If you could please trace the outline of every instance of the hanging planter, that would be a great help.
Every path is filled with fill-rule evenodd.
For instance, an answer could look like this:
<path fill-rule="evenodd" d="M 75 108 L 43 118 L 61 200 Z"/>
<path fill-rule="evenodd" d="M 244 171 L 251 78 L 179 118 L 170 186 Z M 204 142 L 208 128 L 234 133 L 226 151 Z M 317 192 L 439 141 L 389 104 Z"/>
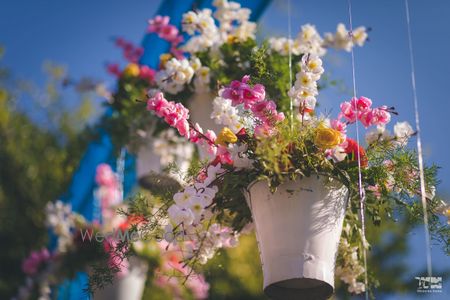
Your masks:
<path fill-rule="evenodd" d="M 112 284 L 107 286 L 103 289 L 94 292 L 93 299 L 96 300 L 141 300 L 144 290 L 145 284 L 147 277 L 148 266 L 146 262 L 136 257 L 129 257 L 129 263 L 128 274 L 121 276 L 117 275 Z"/>
<path fill-rule="evenodd" d="M 264 276 L 264 291 L 266 295 L 274 299 L 326 299 L 333 293 L 335 260 L 348 196 L 348 189 L 336 180 L 329 181 L 324 177 L 307 177 L 287 182 L 279 186 L 275 193 L 271 193 L 266 181 L 258 181 L 249 186 L 246 196 L 247 202 L 251 210 L 254 221 Z"/>

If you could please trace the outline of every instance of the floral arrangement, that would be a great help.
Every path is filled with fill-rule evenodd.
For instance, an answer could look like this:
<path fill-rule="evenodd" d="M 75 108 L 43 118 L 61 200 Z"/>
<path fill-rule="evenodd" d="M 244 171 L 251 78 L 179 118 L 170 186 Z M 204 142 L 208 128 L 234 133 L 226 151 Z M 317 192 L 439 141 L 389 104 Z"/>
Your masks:
<path fill-rule="evenodd" d="M 323 176 L 346 185 L 349 191 L 349 207 L 346 211 L 335 275 L 348 285 L 349 293 L 360 293 L 376 285 L 376 279 L 369 275 L 369 287 L 363 283 L 362 252 L 371 247 L 364 237 L 358 214 L 360 199 L 358 180 L 360 171 L 365 198 L 366 214 L 375 226 L 399 211 L 414 219 L 421 219 L 421 206 L 416 200 L 420 195 L 416 154 L 407 148 L 408 139 L 416 134 L 408 122 L 397 122 L 393 127 L 393 136 L 387 129 L 393 115 L 397 115 L 395 109 L 386 105 L 374 106 L 372 100 L 366 97 L 353 98 L 340 104 L 338 116 L 321 115 L 316 108 L 318 92 L 327 82 L 321 58 L 329 47 L 349 51 L 356 45 L 362 46 L 367 38 L 366 28 L 360 26 L 350 34 L 343 24 L 338 24 L 336 33 L 326 33 L 323 39 L 313 25 L 307 24 L 302 27 L 296 38 L 271 38 L 258 45 L 255 39 L 256 25 L 248 20 L 251 12 L 234 2 L 214 1 L 215 13 L 208 9 L 189 12 L 183 15 L 182 30 L 190 36 L 186 42 L 177 28 L 169 23 L 169 18 L 159 16 L 149 21 L 148 32 L 156 34 L 170 43 L 170 53 L 161 55 L 159 69 L 150 71 L 137 63 L 140 52 L 120 40 L 130 64 L 122 71 L 115 67 L 109 69 L 119 77 L 119 87 L 113 98 L 112 106 L 117 110 L 110 130 L 119 130 L 123 136 L 145 135 L 145 129 L 156 125 L 158 129 L 170 127 L 176 129 L 179 135 L 197 146 L 204 160 L 193 160 L 188 171 L 179 176 L 185 184 L 179 191 L 169 190 L 152 190 L 162 204 L 156 211 L 138 201 L 132 205 L 125 215 L 143 218 L 137 230 L 145 233 L 147 237 L 163 237 L 169 247 L 178 247 L 183 254 L 183 264 L 193 268 L 199 263 L 206 263 L 219 248 L 236 246 L 240 233 L 251 225 L 251 213 L 246 203 L 243 191 L 255 180 L 266 180 L 273 192 L 284 182 L 304 177 Z M 448 214 L 448 206 L 435 196 L 437 166 L 425 168 L 426 189 L 432 237 L 443 244 L 447 252 L 449 228 L 440 221 L 439 215 Z M 219 132 L 204 129 L 189 118 L 188 100 L 192 94 L 198 92 L 211 94 L 213 110 L 210 117 L 224 128 Z M 348 128 L 358 122 L 366 129 L 366 148 L 348 136 Z M 146 102 L 146 112 L 137 102 Z M 177 159 L 167 154 L 171 164 Z M 290 71 L 295 74 L 295 80 L 291 81 Z M 148 95 L 148 101 L 142 101 L 144 95 Z M 289 70 L 289 58 L 293 64 Z"/>
<path fill-rule="evenodd" d="M 102 164 L 97 167 L 96 180 L 98 187 L 95 192 L 96 197 L 99 201 L 100 216 L 102 220 L 102 225 L 97 221 L 89 223 L 80 215 L 72 211 L 70 205 L 58 200 L 54 203 L 49 203 L 46 210 L 47 214 L 47 225 L 57 237 L 55 249 L 51 250 L 44 248 L 33 252 L 23 261 L 22 268 L 23 272 L 28 276 L 26 284 L 21 287 L 16 297 L 18 299 L 50 299 L 51 287 L 55 287 L 67 278 L 73 278 L 77 272 L 85 271 L 90 274 L 92 285 L 96 288 L 105 288 L 105 283 L 113 281 L 112 274 L 121 279 L 128 274 L 131 262 L 129 258 L 130 254 L 137 257 L 141 266 L 148 267 L 148 285 L 159 290 L 161 294 L 177 299 L 191 298 L 196 299 L 207 299 L 209 286 L 201 274 L 197 274 L 187 266 L 180 264 L 183 254 L 177 246 L 169 245 L 165 240 L 155 241 L 147 241 L 137 238 L 135 226 L 140 223 L 140 219 L 123 217 L 119 211 L 127 208 L 122 202 L 120 183 L 117 176 L 108 164 Z M 90 286 L 86 292 L 93 292 L 94 288 Z M 105 268 L 114 272 L 104 272 Z M 189 273 L 189 279 L 185 278 Z"/>
<path fill-rule="evenodd" d="M 206 9 L 187 12 L 182 18 L 182 30 L 189 37 L 186 41 L 178 28 L 171 24 L 168 16 L 157 16 L 149 21 L 147 32 L 158 36 L 170 45 L 170 51 L 160 56 L 158 68 L 153 69 L 139 63 L 144 48 L 135 46 L 122 38 L 116 39 L 116 45 L 123 50 L 123 55 L 128 64 L 122 68 L 117 64 L 109 64 L 106 69 L 118 79 L 117 87 L 109 104 L 113 109 L 113 114 L 104 120 L 104 125 L 111 133 L 114 142 L 119 148 L 127 144 L 131 150 L 136 150 L 145 142 L 148 135 L 159 135 L 162 130 L 167 129 L 166 124 L 144 113 L 136 107 L 136 100 L 143 99 L 156 91 L 163 91 L 168 99 L 180 101 L 188 107 L 191 96 L 195 93 L 212 93 L 218 90 L 221 86 L 245 75 L 250 75 L 255 81 L 264 84 L 271 94 L 279 94 L 277 101 L 279 106 L 285 111 L 289 106 L 288 88 L 289 84 L 288 53 L 291 48 L 294 68 L 298 72 L 297 64 L 303 54 L 325 55 L 329 47 L 349 51 L 355 44 L 362 46 L 367 38 L 366 28 L 362 27 L 355 29 L 352 38 L 348 36 L 348 31 L 343 24 L 338 24 L 336 33 L 326 33 L 323 38 L 313 25 L 305 24 L 295 39 L 280 38 L 271 38 L 259 45 L 256 41 L 256 24 L 250 21 L 251 11 L 232 1 L 213 1 L 214 11 Z M 311 85 L 306 96 L 310 96 L 308 102 L 312 101 L 317 92 Z M 322 84 L 326 85 L 326 79 L 322 77 Z"/>

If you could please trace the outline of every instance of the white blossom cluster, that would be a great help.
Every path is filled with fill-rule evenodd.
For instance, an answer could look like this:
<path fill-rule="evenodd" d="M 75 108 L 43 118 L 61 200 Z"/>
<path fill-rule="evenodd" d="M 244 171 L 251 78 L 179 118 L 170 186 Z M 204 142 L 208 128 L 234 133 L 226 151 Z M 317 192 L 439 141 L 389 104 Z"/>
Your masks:
<path fill-rule="evenodd" d="M 49 202 L 46 207 L 46 225 L 56 234 L 58 238 L 57 247 L 57 252 L 66 252 L 72 243 L 72 237 L 71 230 L 74 228 L 75 224 L 74 216 L 70 204 L 64 204 L 61 200 L 57 200 L 55 203 Z"/>
<path fill-rule="evenodd" d="M 360 261 L 358 257 L 358 246 L 351 246 L 347 240 L 343 235 L 340 241 L 339 247 L 339 251 L 341 256 L 344 261 L 343 263 L 336 267 L 335 274 L 344 282 L 348 285 L 348 290 L 350 293 L 359 294 L 365 291 L 366 288 L 363 282 L 358 281 L 358 278 L 363 274 L 365 270 Z M 344 232 L 350 230 L 349 226 L 347 223 L 344 228 Z"/>
<path fill-rule="evenodd" d="M 270 48 L 274 51 L 279 53 L 282 55 L 288 55 L 290 50 L 293 55 L 308 54 L 306 53 L 322 56 L 326 54 L 326 49 L 330 47 L 341 50 L 350 51 L 354 45 L 363 46 L 368 36 L 366 28 L 361 26 L 353 30 L 352 37 L 344 24 L 340 23 L 337 27 L 336 33 L 325 33 L 324 38 L 321 37 L 314 26 L 310 24 L 306 24 L 301 27 L 301 30 L 295 39 L 289 39 L 284 37 L 278 38 L 270 38 L 269 41 Z"/>
<path fill-rule="evenodd" d="M 202 51 L 211 47 L 218 41 L 219 37 L 218 29 L 216 25 L 212 16 L 212 11 L 209 9 L 204 9 L 194 12 L 195 11 L 190 11 L 184 14 L 182 18 L 182 29 L 187 33 L 192 36 L 186 43 L 183 47 L 184 51 L 191 53 Z"/>
<path fill-rule="evenodd" d="M 381 125 L 378 126 L 374 129 L 366 133 L 365 139 L 368 144 L 371 144 L 377 141 L 391 140 L 397 145 L 401 147 L 406 146 L 410 138 L 415 132 L 410 124 L 406 121 L 402 122 L 397 122 L 394 126 L 394 135 L 392 136 L 390 132 L 386 128 L 385 126 Z"/>
<path fill-rule="evenodd" d="M 241 117 L 241 114 L 238 108 L 232 105 L 232 101 L 230 99 L 226 99 L 219 96 L 213 100 L 213 112 L 211 113 L 211 117 L 215 122 L 216 124 L 223 125 L 229 128 L 235 133 L 239 132 L 243 127 L 243 121 Z"/>
<path fill-rule="evenodd" d="M 170 243 L 175 243 L 181 239 L 185 245 L 190 245 L 191 248 L 188 257 L 194 255 L 199 259 L 200 263 L 206 263 L 208 259 L 212 258 L 216 250 L 223 247 L 234 247 L 237 243 L 237 233 L 226 227 L 222 227 L 218 224 L 214 223 L 209 226 L 204 224 L 210 222 L 213 215 L 211 208 L 215 196 L 218 190 L 217 186 L 209 187 L 217 177 L 224 172 L 219 163 L 217 166 L 209 166 L 203 181 L 186 187 L 183 191 L 176 193 L 173 198 L 174 204 L 169 207 L 168 212 L 169 222 L 165 227 L 164 239 Z"/>
<path fill-rule="evenodd" d="M 194 71 L 195 72 L 194 81 L 195 90 L 198 92 L 208 92 L 209 90 L 210 78 L 210 71 L 209 67 L 203 66 L 202 66 L 201 62 L 197 57 L 193 56 L 190 60 L 190 64 Z"/>
<path fill-rule="evenodd" d="M 242 42 L 250 38 L 255 38 L 256 23 L 249 21 L 251 11 L 246 8 L 242 8 L 240 4 L 236 2 L 224 0 L 217 0 L 212 3 L 216 8 L 214 16 L 219 22 L 219 27 L 216 26 L 211 9 L 205 9 L 197 11 L 190 11 L 184 14 L 182 20 L 182 30 L 192 36 L 183 47 L 183 50 L 190 53 L 195 53 L 210 48 L 216 48 L 229 40 Z"/>
<path fill-rule="evenodd" d="M 224 0 L 214 0 L 213 5 L 217 8 L 213 16 L 220 22 L 219 30 L 221 34 L 221 40 L 224 42 L 230 39 L 233 39 L 242 42 L 246 41 L 249 38 L 255 38 L 256 23 L 249 21 L 251 10 L 247 8 L 242 8 L 240 4 L 236 2 Z"/>
<path fill-rule="evenodd" d="M 313 111 L 315 107 L 317 102 L 316 97 L 318 94 L 318 89 L 317 82 L 320 78 L 324 71 L 322 65 L 322 61 L 317 55 L 311 54 L 307 54 L 302 57 L 302 59 L 299 63 L 300 67 L 300 71 L 296 75 L 296 80 L 294 85 L 287 94 L 293 99 L 294 107 L 300 107 L 302 111 Z"/>
<path fill-rule="evenodd" d="M 172 58 L 164 64 L 164 68 L 157 72 L 155 78 L 156 82 L 161 89 L 172 94 L 176 94 L 184 89 L 184 85 L 190 83 L 194 75 L 194 70 L 187 59 L 182 59 Z"/>
<path fill-rule="evenodd" d="M 173 58 L 167 61 L 162 69 L 156 73 L 155 79 L 158 87 L 164 91 L 175 94 L 183 90 L 186 84 L 190 84 L 193 79 L 196 91 L 209 91 L 210 77 L 210 69 L 207 67 L 202 65 L 200 61 L 197 57 L 193 56 L 190 60 Z"/>
<path fill-rule="evenodd" d="M 353 30 L 352 34 L 348 31 L 343 23 L 339 23 L 337 26 L 336 33 L 334 34 L 330 33 L 326 33 L 324 36 L 325 39 L 324 46 L 334 48 L 340 50 L 344 50 L 350 52 L 352 48 L 355 44 L 359 46 L 363 46 L 368 37 L 368 35 L 365 27 L 361 26 Z"/>

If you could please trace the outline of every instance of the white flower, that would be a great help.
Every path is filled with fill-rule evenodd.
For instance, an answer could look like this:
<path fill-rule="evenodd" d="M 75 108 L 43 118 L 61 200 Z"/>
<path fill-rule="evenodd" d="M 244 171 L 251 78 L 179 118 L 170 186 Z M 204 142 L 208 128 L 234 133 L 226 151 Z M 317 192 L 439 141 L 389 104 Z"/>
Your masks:
<path fill-rule="evenodd" d="M 194 220 L 194 216 L 191 210 L 182 208 L 175 204 L 171 206 L 170 206 L 168 210 L 168 215 L 171 221 L 178 225 L 182 223 L 187 226 L 192 224 Z"/>
<path fill-rule="evenodd" d="M 197 192 L 194 187 L 190 186 L 188 186 L 181 192 L 176 193 L 173 197 L 174 202 L 180 207 L 183 208 L 187 208 L 189 205 L 191 199 L 195 196 L 196 196 Z"/>
<path fill-rule="evenodd" d="M 191 211 L 194 217 L 194 223 L 199 223 L 201 217 L 204 211 L 205 206 L 206 208 L 205 202 L 203 197 L 195 196 L 191 198 L 190 199 L 188 205 L 189 210 Z"/>
<path fill-rule="evenodd" d="M 316 55 L 311 54 L 307 54 L 302 57 L 302 59 L 300 65 L 301 69 L 305 71 L 310 73 L 313 78 L 313 80 L 318 81 L 323 73 L 324 71 L 323 67 L 322 66 L 322 60 Z"/>
<path fill-rule="evenodd" d="M 219 162 L 216 166 L 210 165 L 207 169 L 207 177 L 204 181 L 203 184 L 207 186 L 209 186 L 217 177 L 219 175 L 225 172 L 225 169 L 222 169 L 220 164 Z"/>
<path fill-rule="evenodd" d="M 348 290 L 350 293 L 359 294 L 365 291 L 365 284 L 361 282 L 351 282 L 353 283 L 349 285 Z"/>
<path fill-rule="evenodd" d="M 332 157 L 333 161 L 338 162 L 343 161 L 347 156 L 347 155 L 344 148 L 340 146 L 337 146 L 331 150 L 331 159 Z"/>
<path fill-rule="evenodd" d="M 383 141 L 388 139 L 391 138 L 389 131 L 387 130 L 386 129 L 384 125 L 378 125 L 377 127 L 367 132 L 365 138 L 366 141 L 369 145 L 377 141 Z"/>
<path fill-rule="evenodd" d="M 207 67 L 203 66 L 198 69 L 195 74 L 195 78 L 194 83 L 195 86 L 197 91 L 207 91 L 209 90 L 210 76 L 210 69 Z"/>
<path fill-rule="evenodd" d="M 237 107 L 232 106 L 232 101 L 228 99 L 225 99 L 221 97 L 216 97 L 213 101 L 213 112 L 211 113 L 211 117 L 217 124 L 225 126 L 229 128 L 235 133 L 239 132 L 243 127 L 243 121 L 240 116 L 239 111 Z"/>
<path fill-rule="evenodd" d="M 394 134 L 399 145 L 404 146 L 406 145 L 409 139 L 414 133 L 414 131 L 411 125 L 406 121 L 402 122 L 397 122 L 394 126 Z"/>
<path fill-rule="evenodd" d="M 319 34 L 314 26 L 310 24 L 306 24 L 301 27 L 301 31 L 297 37 L 297 41 L 299 45 L 299 49 L 300 53 L 307 53 L 319 56 L 325 56 L 326 50 L 323 46 L 323 40 Z"/>
<path fill-rule="evenodd" d="M 192 56 L 190 60 L 190 64 L 192 68 L 195 71 L 193 72 L 197 72 L 200 68 L 202 65 L 200 59 L 198 57 Z"/>
<path fill-rule="evenodd" d="M 231 153 L 233 161 L 233 166 L 237 168 L 250 169 L 253 165 L 253 161 L 247 157 L 245 153 L 244 153 L 247 149 L 247 145 L 245 144 L 238 145 L 236 144 L 232 144 L 228 146 L 229 150 L 230 154 Z"/>
<path fill-rule="evenodd" d="M 197 15 L 194 11 L 190 11 L 182 15 L 182 27 L 183 31 L 187 32 L 188 34 L 192 35 L 195 33 L 199 19 Z"/>
<path fill-rule="evenodd" d="M 359 27 L 353 30 L 353 38 L 350 37 L 350 33 L 346 28 L 344 24 L 340 23 L 337 25 L 336 34 L 329 33 L 325 34 L 325 41 L 324 45 L 337 49 L 341 49 L 350 52 L 355 43 L 357 46 L 363 46 L 368 36 L 365 27 Z"/>

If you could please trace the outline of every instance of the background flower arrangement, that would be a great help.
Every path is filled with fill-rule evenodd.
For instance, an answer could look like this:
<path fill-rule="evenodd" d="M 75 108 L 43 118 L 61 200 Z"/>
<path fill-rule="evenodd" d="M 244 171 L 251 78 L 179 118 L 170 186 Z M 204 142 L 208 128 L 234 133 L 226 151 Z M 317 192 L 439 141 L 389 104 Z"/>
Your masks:
<path fill-rule="evenodd" d="M 23 260 L 22 269 L 27 276 L 26 283 L 19 289 L 16 299 L 23 299 L 37 298 L 42 299 L 51 299 L 51 291 L 68 278 L 73 278 L 77 272 L 87 271 L 91 276 L 91 284 L 97 288 L 108 288 L 106 283 L 114 281 L 113 275 L 120 280 L 128 275 L 131 263 L 143 269 L 144 280 L 151 281 L 145 284 L 148 288 L 152 287 L 152 293 L 161 297 L 171 297 L 175 299 L 207 299 L 209 286 L 201 274 L 197 274 L 190 268 L 180 263 L 184 253 L 176 246 L 169 245 L 163 240 L 144 240 L 137 237 L 136 226 L 140 221 L 135 218 L 127 218 L 119 213 L 126 208 L 126 204 L 122 203 L 122 198 L 120 184 L 117 176 L 106 163 L 97 167 L 96 181 L 98 185 L 96 193 L 99 204 L 98 219 L 92 223 L 88 222 L 80 215 L 72 211 L 70 205 L 58 201 L 48 203 L 46 211 L 47 225 L 56 236 L 56 244 L 53 250 L 45 248 L 31 252 L 29 256 Z M 93 288 L 86 287 L 86 291 L 99 292 Z"/>

